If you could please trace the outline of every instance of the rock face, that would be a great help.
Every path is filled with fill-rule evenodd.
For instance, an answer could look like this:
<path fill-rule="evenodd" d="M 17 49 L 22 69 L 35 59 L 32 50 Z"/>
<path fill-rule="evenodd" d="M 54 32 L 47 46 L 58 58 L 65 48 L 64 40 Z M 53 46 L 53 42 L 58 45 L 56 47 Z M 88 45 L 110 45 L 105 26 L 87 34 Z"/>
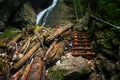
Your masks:
<path fill-rule="evenodd" d="M 20 28 L 24 27 L 28 24 L 34 24 L 35 26 L 36 19 L 36 15 L 31 5 L 27 2 L 25 3 L 19 8 L 14 16 L 13 20 L 11 21 L 10 22 L 11 25 L 17 27 L 19 26 Z"/>
<path fill-rule="evenodd" d="M 26 0 L 28 1 L 20 0 L 0 0 L 0 31 L 2 31 L 9 25 L 13 26 L 14 27 L 20 28 L 24 27 L 28 24 L 35 24 L 36 16 L 37 13 L 51 5 L 53 0 Z M 50 14 L 48 18 L 47 19 L 47 25 L 45 26 L 53 26 L 57 25 L 61 24 L 59 25 L 64 25 L 69 22 L 72 16 L 74 15 L 70 14 L 71 12 L 72 7 L 71 9 L 68 5 L 65 4 L 69 2 L 70 1 L 58 0 L 58 2 L 56 6 Z M 68 15 L 66 16 L 63 15 Z"/>
<path fill-rule="evenodd" d="M 120 76 L 119 78 L 120 73 L 120 69 L 117 67 L 120 67 L 120 65 L 119 61 L 116 62 L 112 60 L 110 60 L 105 57 L 99 53 L 96 57 L 95 63 L 96 67 L 96 72 L 97 72 L 94 77 L 97 77 L 98 74 L 100 78 L 101 76 L 102 80 L 119 80 Z M 103 75 L 104 79 L 102 77 Z M 90 78 L 90 80 L 91 80 L 91 79 Z M 99 80 L 99 79 L 98 78 L 98 80 Z"/>
<path fill-rule="evenodd" d="M 7 23 L 9 18 L 10 18 L 11 14 L 15 13 L 13 12 L 16 11 L 17 7 L 21 4 L 22 4 L 24 0 L 0 0 L 0 24 L 1 22 L 0 27 L 0 31 L 4 29 L 6 24 Z"/>
<path fill-rule="evenodd" d="M 57 4 L 54 8 L 50 13 L 47 19 L 47 23 L 46 26 L 53 26 L 58 25 L 63 26 L 70 22 L 70 20 L 73 16 L 74 15 L 70 12 L 72 12 L 72 8 L 68 5 L 66 3 L 64 0 L 58 0 Z M 70 4 L 71 4 L 71 3 L 70 2 Z"/>
<path fill-rule="evenodd" d="M 119 66 L 120 66 L 119 62 L 120 60 L 120 37 L 119 39 L 120 35 L 120 30 L 114 27 L 104 23 L 100 21 L 93 18 L 90 18 L 90 22 L 88 28 L 88 32 L 90 36 L 88 37 L 91 39 L 91 43 L 95 52 L 97 53 L 96 56 L 96 62 L 95 62 L 97 69 L 98 75 L 99 73 L 103 75 L 104 74 L 106 78 L 101 80 L 119 80 L 120 78 L 120 77 L 118 77 L 120 74 L 118 67 Z M 102 11 L 106 12 L 109 15 L 109 14 L 113 14 L 114 12 L 114 10 L 112 6 L 113 6 L 114 4 L 117 7 L 118 4 L 113 2 L 108 2 L 110 3 L 106 2 L 108 3 L 103 7 L 102 4 L 98 5 L 100 3 L 95 1 L 94 3 L 90 1 L 92 4 L 96 3 L 96 5 L 91 5 L 92 8 L 95 8 L 93 9 L 92 10 L 93 13 L 91 14 L 95 15 L 95 16 L 107 21 L 113 24 L 117 25 L 117 22 L 119 26 L 119 24 L 117 17 L 114 17 L 118 15 L 116 13 L 116 15 L 108 16 L 109 18 L 106 17 L 106 14 L 102 14 L 104 13 Z M 107 4 L 111 4 L 113 5 L 108 7 L 107 7 L 108 5 Z M 110 10 L 108 12 L 108 9 L 112 9 Z M 111 19 L 116 18 L 113 20 Z M 115 24 L 114 22 L 115 20 Z M 102 76 L 100 77 L 102 78 Z M 98 78 L 97 80 L 99 80 Z"/>
<path fill-rule="evenodd" d="M 0 0 L 0 32 L 4 30 L 8 25 L 12 25 L 14 27 L 20 28 L 24 27 L 28 24 L 34 24 L 36 19 L 35 16 L 36 18 L 36 14 L 34 14 L 38 12 L 36 11 L 40 11 L 40 10 L 45 8 L 49 6 L 51 4 L 52 0 Z"/>
<path fill-rule="evenodd" d="M 86 59 L 85 59 L 81 57 L 65 56 L 67 57 L 62 57 L 60 61 L 57 62 L 55 66 L 54 66 L 49 69 L 49 75 L 48 73 L 50 80 L 56 80 L 57 79 L 62 80 L 66 79 L 64 80 L 70 79 L 68 80 L 73 80 L 77 79 L 77 78 L 85 75 L 91 72 L 91 67 L 93 67 L 93 63 L 91 63 L 89 64 Z"/>
<path fill-rule="evenodd" d="M 42 9 L 44 9 L 47 8 L 50 4 L 51 6 L 51 4 L 53 0 L 29 0 L 29 1 L 32 5 L 35 10 L 36 14 L 37 13 Z"/>
<path fill-rule="evenodd" d="M 118 59 L 119 61 L 120 57 L 119 53 L 119 49 L 120 41 L 119 43 L 120 39 L 119 38 L 120 34 L 119 36 L 120 30 L 118 30 L 114 28 L 103 28 L 107 26 L 104 26 L 98 23 L 98 24 L 93 22 L 92 25 L 95 25 L 90 27 L 89 28 L 88 32 L 89 32 L 91 37 L 90 37 L 92 41 L 94 49 L 96 52 L 100 52 L 110 59 Z M 94 27 L 97 26 L 97 28 Z"/>

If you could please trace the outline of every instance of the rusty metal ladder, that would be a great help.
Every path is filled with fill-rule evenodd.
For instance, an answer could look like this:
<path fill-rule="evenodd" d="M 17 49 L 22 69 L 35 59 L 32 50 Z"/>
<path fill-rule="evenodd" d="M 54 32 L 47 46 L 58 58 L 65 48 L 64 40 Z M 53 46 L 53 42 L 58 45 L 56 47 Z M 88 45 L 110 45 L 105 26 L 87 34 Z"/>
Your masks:
<path fill-rule="evenodd" d="M 75 30 L 72 32 L 72 55 L 75 56 L 80 56 L 84 57 L 88 59 L 92 59 L 94 57 L 95 53 L 91 51 L 90 40 L 89 42 L 88 36 L 86 31 L 81 31 L 83 30 L 79 31 Z"/>

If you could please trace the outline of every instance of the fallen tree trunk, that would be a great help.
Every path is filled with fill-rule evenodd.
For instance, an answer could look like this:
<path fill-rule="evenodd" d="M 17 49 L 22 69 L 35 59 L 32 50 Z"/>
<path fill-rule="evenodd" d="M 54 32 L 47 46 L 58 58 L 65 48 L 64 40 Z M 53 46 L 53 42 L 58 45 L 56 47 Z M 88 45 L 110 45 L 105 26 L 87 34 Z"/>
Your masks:
<path fill-rule="evenodd" d="M 48 56 L 47 62 L 45 63 L 51 63 L 56 61 L 60 59 L 60 58 L 64 53 L 65 45 L 64 41 L 58 41 L 60 42 L 56 43 L 54 47 L 50 52 Z"/>
<path fill-rule="evenodd" d="M 27 65 L 21 78 L 21 80 L 27 80 L 27 78 L 31 69 L 33 62 L 34 59 L 33 58 L 29 64 L 27 64 Z"/>
<path fill-rule="evenodd" d="M 13 43 L 18 41 L 23 35 L 21 32 L 20 34 L 19 34 L 15 37 L 7 44 L 8 46 L 8 47 Z"/>
<path fill-rule="evenodd" d="M 74 24 L 70 23 L 69 24 L 65 26 L 58 29 L 45 40 L 48 42 L 50 42 L 61 35 L 63 33 L 73 27 L 73 25 Z"/>
<path fill-rule="evenodd" d="M 40 56 L 43 54 L 44 54 L 43 49 L 40 48 L 39 52 L 35 55 L 35 58 L 30 72 L 28 78 L 28 80 L 41 80 L 42 75 L 41 77 L 42 74 L 42 70 L 43 70 L 44 63 L 41 58 Z"/>
<path fill-rule="evenodd" d="M 58 40 L 55 40 L 60 37 L 65 37 L 61 34 L 65 34 L 63 33 L 66 32 L 74 26 L 72 25 L 74 24 L 70 23 L 69 24 L 56 30 L 55 32 L 53 31 L 55 33 L 51 33 L 51 35 L 47 32 L 42 31 L 45 33 L 43 34 L 42 32 L 38 34 L 34 35 L 30 35 L 29 39 L 19 42 L 17 40 L 18 40 L 23 36 L 21 35 L 20 35 L 16 38 L 12 40 L 13 41 L 9 43 L 10 46 L 10 43 L 15 42 L 17 41 L 18 43 L 15 44 L 20 44 L 21 42 L 21 46 L 19 49 L 19 45 L 17 46 L 13 45 L 13 49 L 15 46 L 17 51 L 18 48 L 18 52 L 25 55 L 18 61 L 18 62 L 13 65 L 11 72 L 13 72 L 13 73 L 20 69 L 23 65 L 26 66 L 24 73 L 23 74 L 23 70 L 20 70 L 18 75 L 21 74 L 20 76 L 16 76 L 15 74 L 15 78 L 18 79 L 18 77 L 22 77 L 19 79 L 23 80 L 27 80 L 25 79 L 32 80 L 38 80 L 45 79 L 45 66 L 47 63 L 47 62 L 58 59 L 60 57 L 64 50 L 63 45 L 64 45 L 63 43 L 57 44 Z M 40 48 L 41 44 L 45 51 L 47 46 L 42 43 L 45 41 L 46 41 L 46 43 L 54 42 L 52 44 L 48 44 L 50 45 L 49 49 L 45 52 L 47 54 L 44 54 L 44 52 L 42 48 Z M 33 64 L 28 64 L 26 63 L 31 57 L 32 59 L 34 55 L 34 59 Z M 44 36 L 48 34 L 51 36 L 46 36 Z M 21 73 L 22 71 L 23 75 Z M 47 38 L 45 39 L 42 38 Z M 27 77 L 28 74 L 28 79 Z M 37 40 L 37 44 L 36 42 Z M 42 55 L 42 59 L 41 57 Z M 30 66 L 32 65 L 32 67 Z M 40 52 L 37 52 L 38 51 Z"/>
<path fill-rule="evenodd" d="M 22 68 L 14 74 L 10 80 L 18 80 L 22 74 L 23 72 L 23 68 Z"/>
<path fill-rule="evenodd" d="M 18 69 L 29 59 L 40 46 L 40 43 L 39 42 L 37 43 L 24 55 L 13 67 L 13 69 L 17 70 Z"/>
<path fill-rule="evenodd" d="M 51 45 L 49 49 L 47 51 L 43 59 L 43 61 L 46 61 L 50 52 L 53 48 L 57 42 L 57 40 L 55 40 Z"/>

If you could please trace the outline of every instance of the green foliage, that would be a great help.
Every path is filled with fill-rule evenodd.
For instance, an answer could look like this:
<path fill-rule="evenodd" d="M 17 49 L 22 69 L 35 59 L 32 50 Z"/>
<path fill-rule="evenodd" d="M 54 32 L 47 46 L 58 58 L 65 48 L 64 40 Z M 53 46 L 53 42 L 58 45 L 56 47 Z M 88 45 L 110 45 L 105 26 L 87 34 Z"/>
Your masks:
<path fill-rule="evenodd" d="M 67 71 L 65 70 L 58 70 L 56 71 L 50 71 L 48 75 L 50 79 L 51 80 L 64 80 L 64 77 Z"/>
<path fill-rule="evenodd" d="M 101 6 L 102 3 L 104 5 L 106 3 L 105 0 L 98 0 L 98 2 Z"/>
<path fill-rule="evenodd" d="M 72 80 L 77 80 L 79 78 L 77 77 L 83 76 L 79 74 L 81 73 L 75 72 L 73 73 L 71 73 L 71 74 L 64 77 L 64 80 L 69 80 L 67 79 Z"/>
<path fill-rule="evenodd" d="M 0 47 L 6 47 L 6 43 L 5 45 L 4 41 L 0 40 Z"/>
<path fill-rule="evenodd" d="M 84 3 L 86 3 L 85 0 L 72 0 L 74 5 L 73 4 L 74 8 L 74 12 L 76 19 L 77 20 L 81 18 L 81 16 L 82 18 L 85 13 L 87 9 L 87 5 Z"/>
<path fill-rule="evenodd" d="M 118 0 L 113 1 L 115 0 L 98 0 L 97 2 L 98 4 L 96 12 L 97 16 L 98 15 L 103 19 L 104 19 L 109 22 L 116 25 L 120 25 L 120 21 L 119 23 L 120 19 L 120 15 L 119 17 L 120 11 L 120 6 L 119 8 L 120 2 L 119 4 L 120 1 Z"/>
<path fill-rule="evenodd" d="M 11 27 L 7 27 L 3 33 L 1 35 L 0 33 L 0 38 L 7 38 L 14 37 L 16 34 L 21 32 L 19 29 Z"/>

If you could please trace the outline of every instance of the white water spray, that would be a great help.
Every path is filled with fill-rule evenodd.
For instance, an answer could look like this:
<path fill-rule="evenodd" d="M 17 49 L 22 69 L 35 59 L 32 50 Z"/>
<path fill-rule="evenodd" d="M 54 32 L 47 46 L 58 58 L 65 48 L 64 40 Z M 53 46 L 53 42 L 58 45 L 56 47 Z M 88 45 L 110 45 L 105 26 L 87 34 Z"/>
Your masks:
<path fill-rule="evenodd" d="M 53 0 L 52 5 L 49 6 L 49 7 L 38 13 L 38 15 L 37 15 L 36 23 L 38 25 L 41 21 L 43 19 L 43 23 L 45 23 L 48 16 L 50 12 L 52 11 L 52 10 L 56 6 L 57 3 L 57 0 Z M 43 19 L 43 17 L 45 18 Z M 44 17 L 45 16 L 45 17 Z"/>

